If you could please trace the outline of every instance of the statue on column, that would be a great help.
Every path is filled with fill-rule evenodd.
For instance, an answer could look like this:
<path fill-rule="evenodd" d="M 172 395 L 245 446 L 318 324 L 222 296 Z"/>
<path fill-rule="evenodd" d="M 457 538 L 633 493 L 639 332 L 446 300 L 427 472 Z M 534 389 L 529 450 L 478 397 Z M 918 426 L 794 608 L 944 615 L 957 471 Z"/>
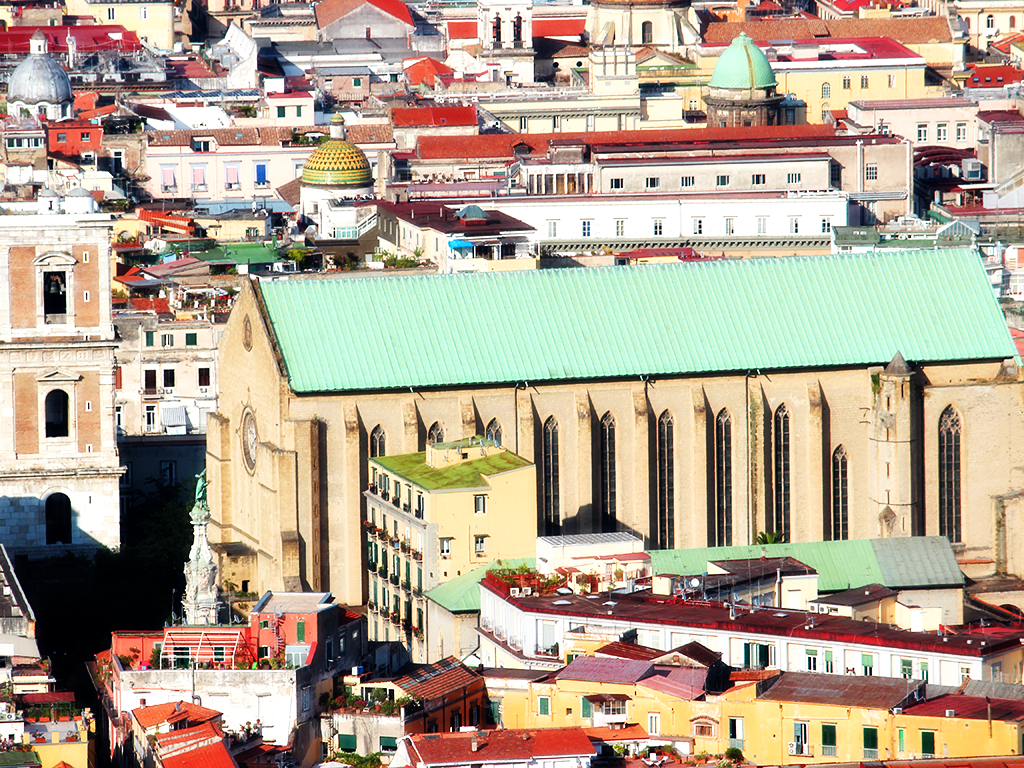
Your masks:
<path fill-rule="evenodd" d="M 219 603 L 217 593 L 216 577 L 217 569 L 207 536 L 207 525 L 210 519 L 210 512 L 207 501 L 207 490 L 208 484 L 205 468 L 197 477 L 195 500 L 190 516 L 194 531 L 194 539 L 189 558 L 185 566 L 186 585 L 183 606 L 186 624 L 192 626 L 213 625 L 217 624 Z"/>

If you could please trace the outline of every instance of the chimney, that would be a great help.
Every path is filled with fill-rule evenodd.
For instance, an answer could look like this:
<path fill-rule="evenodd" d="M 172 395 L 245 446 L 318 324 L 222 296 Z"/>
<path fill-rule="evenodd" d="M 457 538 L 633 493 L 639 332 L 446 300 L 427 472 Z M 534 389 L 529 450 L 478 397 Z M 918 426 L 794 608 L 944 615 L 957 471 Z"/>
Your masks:
<path fill-rule="evenodd" d="M 477 730 L 473 730 L 471 737 L 471 751 L 475 753 L 478 751 L 478 739 Z"/>

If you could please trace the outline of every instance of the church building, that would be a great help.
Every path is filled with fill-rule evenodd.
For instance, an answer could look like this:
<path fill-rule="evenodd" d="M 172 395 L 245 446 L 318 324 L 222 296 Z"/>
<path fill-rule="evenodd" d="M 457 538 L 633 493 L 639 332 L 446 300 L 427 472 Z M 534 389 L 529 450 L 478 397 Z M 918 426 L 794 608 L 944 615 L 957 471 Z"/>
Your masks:
<path fill-rule="evenodd" d="M 1024 449 L 1015 437 L 1024 425 L 1019 359 L 976 250 L 943 249 L 834 257 L 773 259 L 503 273 L 248 282 L 232 311 L 220 348 L 224 368 L 246 374 L 221 378 L 219 413 L 209 419 L 210 537 L 224 577 L 255 589 L 329 589 L 345 603 L 364 602 L 365 504 L 369 457 L 423 451 L 427 445 L 482 434 L 536 465 L 537 534 L 629 531 L 655 549 L 751 543 L 760 531 L 778 531 L 792 541 L 931 535 L 947 535 L 963 557 L 1020 573 L 1022 554 L 1009 544 L 1024 535 L 1014 495 L 1024 489 Z"/>

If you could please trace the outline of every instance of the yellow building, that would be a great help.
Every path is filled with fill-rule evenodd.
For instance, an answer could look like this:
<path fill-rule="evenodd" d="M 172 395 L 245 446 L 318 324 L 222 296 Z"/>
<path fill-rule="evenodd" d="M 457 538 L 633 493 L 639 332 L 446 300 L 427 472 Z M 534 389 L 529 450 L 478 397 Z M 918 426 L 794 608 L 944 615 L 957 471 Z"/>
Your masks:
<path fill-rule="evenodd" d="M 488 436 L 445 442 L 439 426 L 433 425 L 425 452 L 386 456 L 383 432 L 376 429 L 370 436 L 369 487 L 366 493 L 367 560 L 369 572 L 370 639 L 383 640 L 406 638 L 416 659 L 424 653 L 424 592 L 471 569 L 500 558 L 531 557 L 535 546 L 537 506 L 535 465 L 502 447 L 500 428 L 489 425 Z"/>
<path fill-rule="evenodd" d="M 1017 754 L 1021 746 L 1021 723 L 1024 719 L 1024 701 L 948 695 L 924 701 L 928 686 L 921 680 L 816 674 L 803 672 L 761 673 L 762 680 L 739 682 L 722 694 L 700 692 L 705 669 L 667 667 L 650 661 L 583 657 L 551 677 L 530 684 L 528 692 L 505 691 L 501 701 L 502 723 L 507 727 L 593 727 L 636 724 L 646 729 L 650 743 L 674 742 L 679 749 L 721 756 L 729 747 L 741 750 L 746 760 L 759 765 L 788 765 L 815 763 L 858 763 L 862 761 Z"/>
<path fill-rule="evenodd" d="M 117 24 L 137 33 L 140 39 L 161 50 L 168 51 L 173 50 L 177 29 L 187 23 L 190 0 L 147 2 L 140 0 L 67 0 L 67 15 L 72 16 L 94 17 L 96 24 Z"/>
<path fill-rule="evenodd" d="M 82 715 L 73 717 L 62 717 L 53 721 L 32 721 L 25 724 L 25 742 L 40 758 L 40 768 L 54 768 L 62 763 L 71 768 L 92 768 L 95 763 L 94 744 L 89 738 L 89 725 Z"/>
<path fill-rule="evenodd" d="M 927 63 L 924 57 L 905 46 L 888 38 L 816 39 L 790 41 L 772 45 L 754 36 L 759 48 L 766 53 L 778 84 L 777 92 L 806 103 L 806 120 L 810 123 L 825 123 L 829 112 L 844 109 L 853 100 L 890 100 L 927 97 L 931 95 L 941 95 L 941 89 L 926 85 L 925 74 Z M 699 49 L 697 78 L 706 83 L 724 49 L 706 45 Z"/>

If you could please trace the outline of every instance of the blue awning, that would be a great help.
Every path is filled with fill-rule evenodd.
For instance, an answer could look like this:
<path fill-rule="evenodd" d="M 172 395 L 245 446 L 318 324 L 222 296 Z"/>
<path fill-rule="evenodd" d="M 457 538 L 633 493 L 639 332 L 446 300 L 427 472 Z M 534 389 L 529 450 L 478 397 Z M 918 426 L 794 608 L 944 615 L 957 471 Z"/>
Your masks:
<path fill-rule="evenodd" d="M 468 241 L 462 240 L 453 240 L 448 242 L 451 248 L 473 248 L 474 244 Z"/>

